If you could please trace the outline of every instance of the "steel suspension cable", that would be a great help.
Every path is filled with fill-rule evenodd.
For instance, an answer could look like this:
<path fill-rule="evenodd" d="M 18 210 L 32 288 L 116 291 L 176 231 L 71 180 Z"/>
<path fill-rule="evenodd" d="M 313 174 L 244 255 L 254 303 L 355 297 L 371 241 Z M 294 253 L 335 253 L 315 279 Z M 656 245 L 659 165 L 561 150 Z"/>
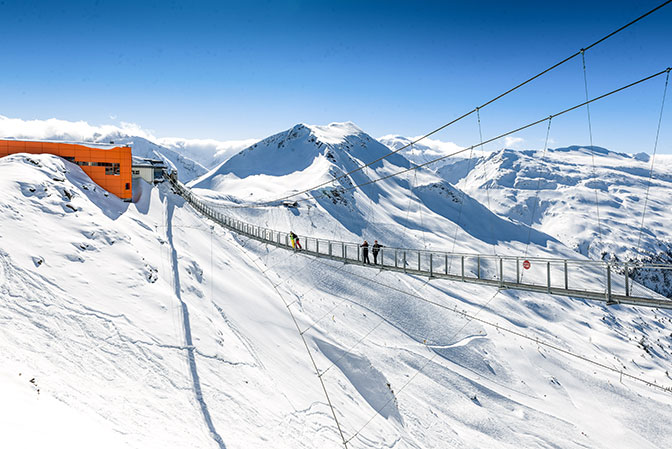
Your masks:
<path fill-rule="evenodd" d="M 455 248 L 456 240 L 458 233 L 459 229 L 461 229 L 461 221 L 464 202 L 466 196 L 466 192 L 460 188 L 461 195 L 460 206 L 459 205 L 458 218 L 455 226 L 455 230 L 452 245 L 451 252 L 455 252 Z M 466 179 L 471 171 L 471 166 L 473 151 L 473 146 L 469 152 L 464 179 Z M 449 271 L 452 269 L 452 262 L 453 258 L 451 256 Z"/>
<path fill-rule="evenodd" d="M 539 201 L 539 195 L 541 187 L 541 177 L 538 178 L 537 186 L 529 225 L 527 242 L 524 254 L 524 257 L 526 257 L 528 253 L 530 242 L 531 244 L 531 237 L 532 227 L 534 222 L 534 218 Z M 551 126 L 552 121 L 552 117 L 548 117 L 548 124 L 544 146 L 544 148 L 541 159 L 543 160 L 546 154 L 548 148 L 548 144 Z"/>
<path fill-rule="evenodd" d="M 485 187 L 487 208 L 491 214 L 496 215 L 492 211 L 490 199 L 489 188 L 490 187 L 489 182 L 487 175 L 487 158 L 483 160 L 483 171 L 484 179 L 486 179 Z M 490 237 L 492 238 L 492 244 L 493 254 L 497 255 L 495 240 L 495 236 L 493 224 L 493 220 L 489 220 Z M 477 118 L 479 134 L 480 141 L 483 142 L 483 137 L 481 120 L 480 113 L 480 107 L 477 111 Z M 481 153 L 484 154 L 484 147 L 481 142 Z"/>
<path fill-rule="evenodd" d="M 667 68 L 658 72 L 619 88 L 551 115 L 527 124 L 484 141 L 471 146 L 417 165 L 360 184 L 356 184 L 347 188 L 343 187 L 336 189 L 340 192 L 345 192 L 400 175 L 411 171 L 416 170 L 437 162 L 471 150 L 477 147 L 497 140 L 523 130 L 527 129 L 545 121 L 565 114 L 580 108 L 586 105 L 603 99 L 620 92 L 650 80 L 668 72 L 671 68 Z M 319 198 L 327 195 L 321 194 L 313 198 Z"/>
<path fill-rule="evenodd" d="M 324 381 L 321 376 L 315 360 L 304 335 L 302 332 L 297 320 L 291 309 L 291 304 L 287 302 L 287 301 L 280 291 L 277 285 L 273 283 L 273 282 L 265 271 L 258 265 L 254 259 L 250 257 L 244 249 L 242 249 L 243 254 L 251 261 L 264 276 L 271 285 L 284 304 L 290 315 L 298 333 L 304 344 L 316 374 L 319 380 L 326 398 L 333 417 L 344 448 L 348 449 L 348 442 L 346 440 L 334 407 L 327 390 Z"/>
<path fill-rule="evenodd" d="M 653 152 L 651 160 L 651 165 L 647 185 L 641 223 L 638 238 L 636 252 L 639 253 L 641 241 L 647 208 L 650 188 L 654 170 L 654 163 L 657 150 L 664 109 L 670 74 L 670 70 L 668 67 L 665 83 L 659 116 L 658 121 L 657 129 L 655 137 Z"/>
<path fill-rule="evenodd" d="M 591 157 L 593 177 L 597 180 L 597 173 L 595 163 L 592 128 L 590 109 L 590 104 L 586 104 L 586 108 L 587 114 Z M 602 242 L 602 233 L 600 215 L 599 207 L 598 188 L 597 183 L 594 189 L 595 195 L 595 203 L 597 215 L 596 214 L 598 229 L 598 241 Z M 584 50 L 582 49 L 581 53 L 582 59 L 585 99 L 589 100 L 588 92 L 587 75 Z"/>
<path fill-rule="evenodd" d="M 403 150 L 431 136 L 456 123 L 483 108 L 493 103 L 549 72 L 589 50 L 655 12 L 672 2 L 672 0 L 668 0 L 663 3 L 638 17 L 619 28 L 562 60 L 502 93 L 479 106 L 451 121 L 429 132 L 405 145 L 362 166 L 328 181 L 326 181 L 311 188 L 285 196 L 275 200 L 257 204 L 260 206 L 274 203 L 292 198 L 299 195 L 305 194 L 350 175 Z"/>

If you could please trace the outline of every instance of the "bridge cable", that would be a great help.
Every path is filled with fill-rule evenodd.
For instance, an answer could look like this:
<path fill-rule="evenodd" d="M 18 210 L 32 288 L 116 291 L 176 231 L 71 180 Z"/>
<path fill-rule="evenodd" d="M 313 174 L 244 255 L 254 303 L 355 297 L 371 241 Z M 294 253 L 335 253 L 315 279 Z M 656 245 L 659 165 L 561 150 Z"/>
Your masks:
<path fill-rule="evenodd" d="M 592 127 L 590 109 L 590 105 L 586 103 L 587 119 L 589 133 L 590 149 L 593 176 L 597 181 L 597 173 L 595 163 L 593 140 Z M 594 189 L 595 195 L 595 201 L 597 216 L 596 214 L 598 229 L 598 242 L 602 244 L 602 231 L 599 208 L 598 187 L 597 182 Z M 581 50 L 583 71 L 584 87 L 586 100 L 589 100 L 588 92 L 587 75 L 584 49 Z"/>
<path fill-rule="evenodd" d="M 651 161 L 651 165 L 647 185 L 645 199 L 642 216 L 642 219 L 639 232 L 636 252 L 639 253 L 646 212 L 648 203 L 650 187 L 654 171 L 654 163 L 658 145 L 660 132 L 664 109 L 670 74 L 670 70 L 668 67 L 665 83 L 661 105 L 658 121 L 657 129 L 655 137 L 654 146 Z"/>
<path fill-rule="evenodd" d="M 409 173 L 408 179 L 408 183 L 410 188 L 410 192 L 408 197 L 409 199 L 407 209 L 405 227 L 409 229 L 408 225 L 409 221 L 410 211 L 412 200 L 413 187 L 416 180 L 417 180 L 417 176 L 412 177 Z M 403 233 L 402 236 L 401 246 L 404 246 L 405 242 L 405 238 L 407 233 Z M 411 161 L 411 165 L 413 164 Z"/>
<path fill-rule="evenodd" d="M 410 167 L 397 172 L 364 182 L 360 184 L 355 184 L 349 187 L 340 187 L 334 190 L 342 193 L 384 180 L 395 177 L 408 172 L 419 169 L 473 149 L 534 126 L 545 121 L 550 117 L 558 117 L 582 107 L 638 85 L 668 72 L 670 69 L 669 67 L 658 72 L 611 91 L 546 117 L 537 120 L 471 146 L 420 164 L 414 164 Z M 242 206 L 224 206 L 214 203 L 209 203 L 224 209 L 239 208 L 250 208 L 259 207 L 273 203 L 271 202 L 254 205 Z M 323 197 L 330 197 L 326 192 L 313 197 L 314 201 Z M 310 191 L 310 190 L 291 195 L 303 194 Z"/>
<path fill-rule="evenodd" d="M 533 208 L 531 213 L 529 226 L 528 233 L 527 243 L 525 248 L 524 257 L 526 257 L 528 253 L 530 242 L 531 244 L 531 237 L 532 227 L 534 223 L 534 218 L 539 202 L 539 197 L 541 186 L 542 177 L 539 176 L 533 204 Z M 553 116 L 549 116 L 544 148 L 541 159 L 543 160 L 547 152 L 552 120 Z"/>
<path fill-rule="evenodd" d="M 483 178 L 486 179 L 485 187 L 487 208 L 491 214 L 496 215 L 492 210 L 491 206 L 489 190 L 490 190 L 490 180 L 487 179 L 487 163 L 489 158 L 484 157 L 482 162 L 483 168 Z M 495 241 L 496 241 L 494 229 L 492 220 L 489 220 L 490 237 L 492 238 L 492 245 L 493 253 L 496 257 L 497 251 Z M 477 118 L 480 142 L 482 142 L 483 142 L 483 137 L 481 120 L 480 113 L 480 108 L 478 108 L 476 112 L 477 114 Z M 484 154 L 484 147 L 483 143 L 481 143 L 481 154 Z"/>
<path fill-rule="evenodd" d="M 666 96 L 669 80 L 669 68 L 666 77 L 665 86 L 663 92 L 663 96 L 661 102 L 661 106 L 655 138 L 653 151 L 651 159 L 651 163 L 647 185 L 645 199 L 640 227 L 638 234 L 638 238 L 636 250 L 636 254 L 640 253 L 640 248 L 648 202 L 650 188 L 654 172 L 654 164 L 659 138 Z M 634 291 L 637 285 L 631 275 L 628 273 L 626 280 L 630 285 L 631 291 L 632 293 Z"/>
<path fill-rule="evenodd" d="M 502 98 L 547 73 L 562 65 L 578 56 L 629 27 L 672 2 L 672 0 L 668 0 L 663 3 L 596 41 L 571 55 L 522 82 L 499 95 L 484 103 L 480 106 L 433 130 L 403 146 L 364 165 L 328 181 L 324 182 L 313 187 L 275 200 L 257 204 L 260 205 L 265 205 L 285 200 L 306 193 L 324 186 L 350 175 L 362 169 L 403 150 L 420 141 L 433 135 L 470 115 Z"/>
<path fill-rule="evenodd" d="M 278 287 L 270 278 L 267 273 L 263 271 L 256 261 L 247 254 L 247 251 L 243 250 L 243 254 L 249 259 L 266 278 L 282 301 L 286 307 L 304 344 L 321 385 L 331 411 L 343 444 L 344 448 L 348 449 L 348 442 L 346 440 L 335 410 L 330 398 L 323 379 L 319 374 L 319 370 L 305 337 L 301 330 L 297 320 L 291 309 L 290 305 L 280 291 Z"/>
<path fill-rule="evenodd" d="M 534 126 L 545 121 L 550 117 L 556 117 L 560 116 L 589 104 L 603 99 L 657 77 L 667 72 L 670 68 L 667 68 L 658 72 L 616 89 L 594 98 L 571 107 L 551 115 L 527 124 L 484 141 L 471 146 L 440 157 L 436 158 L 424 163 L 415 165 L 409 168 L 365 182 L 360 184 L 356 184 L 350 187 L 341 187 L 337 189 L 341 192 L 345 192 L 394 177 L 411 171 L 416 170 L 437 162 L 471 150 L 481 145 L 489 143 Z"/>
<path fill-rule="evenodd" d="M 458 219 L 456 223 L 454 235 L 452 244 L 451 253 L 455 253 L 455 248 L 456 240 L 458 232 L 461 228 L 461 222 L 463 207 L 466 195 L 465 189 L 458 189 L 462 193 L 460 203 L 458 214 Z M 473 146 L 469 152 L 464 179 L 468 177 L 471 171 L 471 167 L 473 151 Z M 453 258 L 451 257 L 450 261 L 449 272 L 451 271 Z"/>

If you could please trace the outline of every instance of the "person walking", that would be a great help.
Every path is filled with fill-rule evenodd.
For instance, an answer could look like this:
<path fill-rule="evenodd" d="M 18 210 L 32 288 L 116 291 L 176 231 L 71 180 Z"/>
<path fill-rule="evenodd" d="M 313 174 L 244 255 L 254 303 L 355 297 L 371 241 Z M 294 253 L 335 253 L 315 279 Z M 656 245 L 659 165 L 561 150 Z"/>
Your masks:
<path fill-rule="evenodd" d="M 293 231 L 290 231 L 289 235 L 291 242 L 292 248 L 295 249 L 296 249 L 296 234 L 293 233 Z"/>
<path fill-rule="evenodd" d="M 299 236 L 297 235 L 295 235 L 295 241 L 296 247 L 298 250 L 302 250 L 302 245 L 301 247 Z"/>
<path fill-rule="evenodd" d="M 372 253 L 374 261 L 374 264 L 377 264 L 377 257 L 380 250 L 383 246 L 384 245 L 380 245 L 377 240 L 374 240 L 374 243 L 372 247 Z"/>
<path fill-rule="evenodd" d="M 362 248 L 362 259 L 364 264 L 370 264 L 370 261 L 368 255 L 368 249 L 369 245 L 367 241 L 365 240 L 362 245 L 359 246 Z"/>

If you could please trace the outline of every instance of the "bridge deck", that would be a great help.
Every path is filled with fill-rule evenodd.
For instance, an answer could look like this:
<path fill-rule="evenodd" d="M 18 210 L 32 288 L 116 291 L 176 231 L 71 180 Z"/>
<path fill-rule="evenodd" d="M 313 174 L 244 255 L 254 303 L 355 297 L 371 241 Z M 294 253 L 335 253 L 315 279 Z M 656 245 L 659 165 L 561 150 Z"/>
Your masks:
<path fill-rule="evenodd" d="M 620 274 L 615 266 L 601 261 L 531 258 L 538 271 L 525 276 L 525 269 L 521 270 L 521 257 L 469 254 L 442 253 L 408 249 L 382 248 L 380 254 L 380 263 L 371 265 L 362 263 L 359 245 L 347 242 L 302 237 L 305 248 L 300 251 L 311 256 L 390 271 L 490 286 L 602 301 L 610 305 L 619 304 L 672 309 L 672 300 L 640 287 L 648 296 L 634 295 L 632 289 L 637 285 L 632 283 L 628 266 Z M 198 211 L 221 226 L 239 234 L 266 244 L 293 251 L 288 234 L 242 222 L 222 214 L 201 201 L 180 183 L 169 177 L 172 185 L 181 196 Z M 599 285 L 600 289 L 580 288 L 569 288 L 570 278 L 573 284 L 590 286 Z M 672 266 L 652 265 L 644 269 L 672 269 Z M 619 280 L 613 278 L 618 273 Z"/>

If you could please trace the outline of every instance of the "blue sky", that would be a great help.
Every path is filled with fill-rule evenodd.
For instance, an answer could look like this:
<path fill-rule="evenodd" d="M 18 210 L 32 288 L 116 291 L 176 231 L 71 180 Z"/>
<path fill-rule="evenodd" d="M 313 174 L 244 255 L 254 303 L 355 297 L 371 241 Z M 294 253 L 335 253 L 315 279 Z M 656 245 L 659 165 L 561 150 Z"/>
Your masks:
<path fill-rule="evenodd" d="M 385 134 L 420 135 L 456 117 L 589 44 L 655 6 L 664 0 L 531 2 L 375 1 L 261 1 L 213 2 L 133 1 L 40 2 L 0 0 L 0 40 L 2 44 L 0 95 L 0 115 L 17 118 L 83 120 L 93 124 L 136 123 L 162 137 L 209 138 L 224 140 L 267 136 L 301 122 L 316 124 L 350 120 L 375 137 Z M 586 53 L 590 95 L 597 95 L 672 65 L 672 4 Z M 584 100 L 581 62 L 580 57 L 481 112 L 483 135 L 487 138 Z M 651 151 L 664 83 L 663 77 L 592 107 L 594 144 L 624 151 Z M 589 143 L 585 109 L 553 122 L 551 146 Z M 475 117 L 438 134 L 437 138 L 467 146 L 479 141 Z M 672 153 L 672 92 L 658 151 Z M 545 130 L 541 127 L 519 135 L 521 147 L 542 147 Z"/>

